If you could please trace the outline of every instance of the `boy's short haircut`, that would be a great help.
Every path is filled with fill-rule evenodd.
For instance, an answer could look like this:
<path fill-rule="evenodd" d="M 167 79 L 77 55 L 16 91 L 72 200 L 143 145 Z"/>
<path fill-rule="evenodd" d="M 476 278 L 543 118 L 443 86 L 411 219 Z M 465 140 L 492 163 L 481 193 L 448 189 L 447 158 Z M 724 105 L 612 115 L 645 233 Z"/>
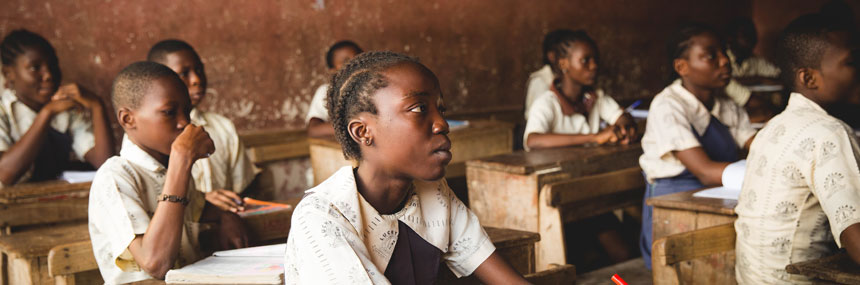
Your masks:
<path fill-rule="evenodd" d="M 334 68 L 334 52 L 340 49 L 349 47 L 354 49 L 358 53 L 362 53 L 363 51 L 355 42 L 347 40 L 343 40 L 335 43 L 330 47 L 326 53 L 326 64 L 329 69 Z"/>
<path fill-rule="evenodd" d="M 166 77 L 176 80 L 178 84 L 184 84 L 175 72 L 163 65 L 155 62 L 147 61 L 136 62 L 126 67 L 118 74 L 113 83 L 111 91 L 111 98 L 116 111 L 124 107 L 134 109 L 138 107 L 144 94 L 148 91 L 154 81 L 161 78 Z"/>
<path fill-rule="evenodd" d="M 820 68 L 821 59 L 828 45 L 827 33 L 831 32 L 840 31 L 847 31 L 850 29 L 842 25 L 832 19 L 821 14 L 808 14 L 799 17 L 790 23 L 781 34 L 777 41 L 777 49 L 778 63 L 781 70 L 786 71 L 782 73 L 784 82 L 789 88 L 794 89 L 795 83 L 796 71 L 801 68 Z"/>
<path fill-rule="evenodd" d="M 147 60 L 162 63 L 166 61 L 166 56 L 171 53 L 186 50 L 192 51 L 196 56 L 197 54 L 191 45 L 184 41 L 176 39 L 167 39 L 159 42 L 152 46 L 147 56 Z"/>

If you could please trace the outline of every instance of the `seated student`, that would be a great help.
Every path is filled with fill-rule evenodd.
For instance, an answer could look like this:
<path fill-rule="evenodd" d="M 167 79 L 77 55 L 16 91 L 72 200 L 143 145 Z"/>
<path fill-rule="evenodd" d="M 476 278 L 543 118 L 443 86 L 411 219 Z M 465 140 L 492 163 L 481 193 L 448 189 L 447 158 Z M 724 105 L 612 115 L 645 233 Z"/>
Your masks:
<path fill-rule="evenodd" d="M 845 103 L 860 104 L 860 71 L 857 63 L 860 50 L 857 35 L 831 18 L 816 14 L 803 16 L 790 23 L 777 41 L 779 60 L 786 83 L 793 91 L 784 112 L 776 116 L 763 128 L 751 147 L 744 181 L 736 211 L 739 217 L 735 223 L 737 235 L 736 250 L 736 276 L 739 284 L 812 283 L 806 276 L 786 274 L 785 265 L 819 258 L 835 253 L 838 247 L 845 248 L 853 261 L 860 264 L 860 167 L 860 150 L 852 129 L 843 122 L 829 114 L 830 108 Z"/>
<path fill-rule="evenodd" d="M 369 52 L 357 56 L 335 75 L 328 93 L 328 110 L 345 155 L 360 162 L 358 168 L 344 167 L 319 185 L 309 190 L 294 211 L 285 258 L 285 275 L 288 283 L 369 284 L 433 284 L 443 259 L 456 276 L 476 274 L 481 281 L 490 284 L 526 283 L 499 255 L 476 217 L 453 193 L 444 179 L 445 169 L 451 158 L 448 124 L 442 116 L 444 109 L 439 82 L 433 73 L 413 58 L 392 52 Z"/>
<path fill-rule="evenodd" d="M 772 116 L 771 110 L 763 109 L 768 103 L 755 98 L 750 98 L 752 93 L 748 88 L 741 84 L 759 83 L 773 81 L 779 77 L 780 70 L 764 58 L 755 55 L 753 51 L 757 43 L 757 34 L 756 27 L 750 18 L 740 17 L 731 21 L 726 31 L 727 48 L 726 53 L 732 68 L 733 79 L 726 88 L 726 94 L 741 106 L 746 106 L 749 100 L 760 100 L 750 104 L 750 112 L 754 113 L 757 121 L 765 121 Z"/>
<path fill-rule="evenodd" d="M 731 77 L 731 68 L 724 51 L 724 45 L 716 32 L 711 28 L 697 24 L 691 24 L 680 29 L 669 42 L 668 49 L 675 76 L 680 77 L 654 97 L 650 107 L 645 133 L 642 139 L 643 154 L 640 158 L 640 164 L 648 183 L 645 198 L 720 185 L 723 170 L 731 163 L 739 160 L 741 148 L 747 149 L 755 133 L 743 108 L 726 96 L 724 90 Z M 640 248 L 646 264 L 650 269 L 652 237 L 652 208 L 643 203 L 642 232 L 640 239 Z"/>
<path fill-rule="evenodd" d="M 85 161 L 97 168 L 114 153 L 113 138 L 104 105 L 98 97 L 74 83 L 60 86 L 61 78 L 59 63 L 55 50 L 45 38 L 26 30 L 15 30 L 8 34 L 0 44 L 0 54 L 2 58 L 2 72 L 5 78 L 5 87 L 0 95 L 0 188 L 28 181 L 39 181 L 56 179 L 63 171 L 73 167 L 72 154 L 76 161 Z"/>
<path fill-rule="evenodd" d="M 627 143 L 634 139 L 635 133 L 632 117 L 625 113 L 614 100 L 595 87 L 599 59 L 599 55 L 596 44 L 584 31 L 571 31 L 567 30 L 560 33 L 551 49 L 555 55 L 558 73 L 549 90 L 539 95 L 529 108 L 529 119 L 526 124 L 523 141 L 526 150 L 542 148 L 560 147 L 594 143 L 620 142 Z M 601 119 L 612 126 L 599 131 Z"/>
<path fill-rule="evenodd" d="M 557 73 L 556 60 L 555 53 L 553 49 L 557 42 L 559 35 L 570 32 L 570 30 L 563 29 L 559 29 L 546 34 L 543 40 L 542 45 L 543 60 L 544 66 L 540 69 L 530 74 L 527 84 L 527 90 L 524 113 L 525 120 L 528 120 L 529 110 L 530 106 L 538 96 L 549 90 L 554 78 L 554 74 Z"/>
<path fill-rule="evenodd" d="M 312 137 L 317 137 L 334 135 L 335 131 L 329 121 L 329 116 L 326 108 L 325 97 L 329 87 L 329 83 L 324 83 L 316 89 L 309 107 L 308 113 L 306 117 L 308 135 Z M 355 43 L 351 41 L 339 41 L 330 47 L 326 54 L 326 64 L 332 74 L 341 69 L 345 63 L 359 54 L 362 53 L 362 49 Z"/>
<path fill-rule="evenodd" d="M 97 172 L 91 187 L 89 201 L 89 231 L 95 257 L 104 281 L 108 284 L 125 283 L 154 278 L 162 279 L 169 269 L 199 260 L 198 231 L 197 221 L 220 223 L 219 240 L 222 248 L 235 248 L 247 246 L 247 238 L 241 219 L 234 213 L 221 210 L 205 202 L 202 192 L 196 191 L 191 180 L 191 169 L 194 161 L 208 156 L 216 150 L 214 144 L 202 127 L 190 124 L 189 113 L 192 108 L 185 84 L 171 69 L 153 62 L 138 62 L 128 66 L 117 75 L 112 88 L 112 99 L 117 112 L 117 120 L 126 133 L 119 156 L 108 159 Z"/>
<path fill-rule="evenodd" d="M 239 138 L 235 127 L 230 120 L 216 113 L 203 111 L 198 107 L 206 95 L 207 79 L 203 64 L 197 53 L 190 45 L 183 41 L 170 39 L 158 42 L 150 49 L 147 59 L 164 65 L 175 71 L 188 87 L 192 109 L 190 115 L 192 124 L 204 127 L 216 146 L 216 150 L 210 157 L 196 161 L 192 170 L 192 174 L 197 190 L 206 193 L 206 200 L 224 210 L 237 211 L 243 210 L 241 199 L 237 194 L 243 192 L 252 182 L 260 171 L 250 160 L 246 154 L 244 145 Z"/>

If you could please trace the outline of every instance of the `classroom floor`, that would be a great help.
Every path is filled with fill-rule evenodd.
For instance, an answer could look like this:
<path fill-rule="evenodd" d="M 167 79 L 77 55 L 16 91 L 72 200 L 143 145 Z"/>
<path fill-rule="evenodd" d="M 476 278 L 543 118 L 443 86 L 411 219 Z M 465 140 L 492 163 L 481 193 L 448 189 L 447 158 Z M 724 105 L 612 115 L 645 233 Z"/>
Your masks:
<path fill-rule="evenodd" d="M 653 284 L 651 271 L 646 268 L 642 258 L 636 258 L 625 262 L 586 273 L 577 276 L 576 284 L 580 285 L 603 284 L 614 284 L 610 279 L 612 275 L 617 274 L 628 284 L 641 284 L 648 285 Z"/>

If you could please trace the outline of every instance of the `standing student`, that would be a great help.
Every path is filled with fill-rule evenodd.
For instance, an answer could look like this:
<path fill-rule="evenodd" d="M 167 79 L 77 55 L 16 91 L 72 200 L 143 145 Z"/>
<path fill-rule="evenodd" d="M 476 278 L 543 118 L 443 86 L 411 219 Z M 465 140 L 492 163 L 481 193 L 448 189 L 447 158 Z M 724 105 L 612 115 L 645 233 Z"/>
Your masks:
<path fill-rule="evenodd" d="M 247 238 L 241 219 L 234 213 L 218 209 L 204 200 L 203 193 L 195 190 L 191 178 L 191 169 L 195 161 L 208 156 L 217 149 L 203 127 L 190 124 L 191 101 L 185 84 L 172 70 L 155 62 L 138 62 L 128 66 L 118 74 L 112 87 L 112 100 L 117 112 L 117 120 L 126 133 L 120 154 L 107 160 L 97 172 L 90 191 L 88 223 L 91 242 L 100 273 L 107 284 L 120 284 L 155 278 L 162 280 L 169 269 L 191 263 L 201 258 L 198 244 L 199 222 L 212 222 L 220 224 L 218 240 L 223 249 L 246 247 Z"/>
<path fill-rule="evenodd" d="M 560 31 L 551 50 L 558 68 L 550 89 L 539 95 L 529 108 L 529 119 L 526 124 L 523 140 L 526 150 L 542 148 L 560 147 L 594 143 L 600 144 L 617 141 L 627 143 L 634 139 L 635 133 L 632 117 L 625 113 L 614 100 L 599 89 L 595 88 L 599 63 L 599 53 L 595 42 L 583 31 L 566 31 Z M 600 120 L 605 121 L 612 126 L 600 131 Z"/>
<path fill-rule="evenodd" d="M 329 87 L 329 83 L 324 83 L 316 89 L 310 105 L 306 118 L 308 135 L 312 137 L 317 137 L 334 135 L 334 130 L 330 122 L 328 112 L 326 108 L 325 97 Z M 362 49 L 355 43 L 347 40 L 348 41 L 340 41 L 331 46 L 326 53 L 326 64 L 330 73 L 333 74 L 342 68 L 349 60 L 362 53 Z"/>
<path fill-rule="evenodd" d="M 70 158 L 80 161 L 84 161 L 97 168 L 114 153 L 113 139 L 107 118 L 105 107 L 99 98 L 75 83 L 60 86 L 61 78 L 59 63 L 55 50 L 47 40 L 37 34 L 22 29 L 13 31 L 6 36 L 0 44 L 0 55 L 2 59 L 2 72 L 5 78 L 5 87 L 0 95 L 0 188 L 28 181 L 38 181 L 55 179 L 65 170 L 71 166 Z"/>
<path fill-rule="evenodd" d="M 557 73 L 556 58 L 553 48 L 556 44 L 561 34 L 572 32 L 566 29 L 559 29 L 546 34 L 543 40 L 542 45 L 543 66 L 538 70 L 530 74 L 527 84 L 527 92 L 524 107 L 524 118 L 528 121 L 529 111 L 530 107 L 536 98 L 545 92 L 549 90 L 554 78 L 554 74 Z"/>
<path fill-rule="evenodd" d="M 755 133 L 743 108 L 726 96 L 724 90 L 731 77 L 731 68 L 720 37 L 709 27 L 697 24 L 691 24 L 680 29 L 670 41 L 668 47 L 674 74 L 679 78 L 654 97 L 650 107 L 645 133 L 642 139 L 643 154 L 639 159 L 648 183 L 645 198 L 685 191 L 704 187 L 721 185 L 722 171 L 731 163 L 740 160 L 740 149 L 748 149 Z M 640 248 L 646 264 L 650 269 L 652 237 L 652 207 L 643 204 L 642 234 L 640 238 Z"/>
<path fill-rule="evenodd" d="M 860 46 L 857 34 L 831 17 L 814 14 L 803 16 L 790 23 L 777 42 L 780 63 L 786 83 L 793 90 L 785 111 L 775 117 L 765 126 L 752 144 L 737 209 L 736 277 L 739 284 L 810 284 L 814 281 L 805 276 L 788 274 L 784 268 L 789 264 L 811 260 L 837 253 L 837 248 L 844 248 L 855 263 L 860 264 L 860 159 L 860 151 L 853 130 L 843 122 L 830 114 L 831 109 L 840 105 L 860 103 Z"/>
<path fill-rule="evenodd" d="M 433 284 L 443 261 L 457 276 L 476 274 L 481 281 L 490 284 L 517 284 L 526 282 L 499 255 L 476 217 L 453 193 L 444 180 L 445 168 L 451 159 L 448 123 L 443 119 L 444 108 L 439 82 L 432 72 L 413 58 L 391 52 L 367 52 L 356 57 L 335 75 L 328 93 L 327 107 L 339 141 L 346 157 L 358 160 L 360 166 L 342 168 L 318 186 L 309 190 L 294 211 L 285 257 L 285 275 L 288 283 L 317 284 Z"/>
<path fill-rule="evenodd" d="M 211 156 L 197 161 L 192 170 L 192 175 L 197 190 L 206 193 L 206 200 L 222 209 L 236 212 L 244 209 L 238 194 L 242 192 L 251 185 L 256 176 L 260 171 L 250 160 L 232 122 L 228 119 L 218 114 L 201 110 L 200 103 L 206 97 L 207 79 L 203 64 L 199 56 L 191 46 L 183 41 L 170 39 L 159 42 L 152 47 L 148 54 L 148 60 L 160 63 L 170 68 L 177 73 L 186 85 L 190 96 L 192 109 L 190 113 L 191 123 L 205 128 L 211 139 L 215 142 L 216 150 Z"/>

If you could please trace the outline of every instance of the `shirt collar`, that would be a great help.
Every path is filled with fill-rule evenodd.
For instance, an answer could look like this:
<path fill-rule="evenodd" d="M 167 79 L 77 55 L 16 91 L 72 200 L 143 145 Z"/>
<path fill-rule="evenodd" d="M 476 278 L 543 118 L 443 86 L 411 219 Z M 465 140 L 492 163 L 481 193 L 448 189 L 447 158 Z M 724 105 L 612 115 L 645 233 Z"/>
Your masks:
<path fill-rule="evenodd" d="M 3 107 L 7 110 L 11 110 L 11 108 L 13 103 L 18 101 L 18 99 L 16 95 L 9 89 L 8 88 L 4 88 L 2 92 L 2 95 L 0 95 L 0 101 L 2 101 L 2 103 Z"/>
<path fill-rule="evenodd" d="M 191 123 L 198 126 L 203 126 L 207 124 L 207 122 L 203 116 L 203 112 L 196 108 L 193 108 L 190 113 L 190 115 Z"/>
<path fill-rule="evenodd" d="M 785 110 L 809 110 L 818 113 L 828 114 L 825 110 L 819 105 L 802 94 L 796 92 L 792 92 Z"/>
<path fill-rule="evenodd" d="M 123 136 L 122 147 L 120 151 L 120 157 L 121 157 L 133 163 L 150 171 L 155 172 L 162 173 L 166 171 L 166 169 L 163 165 L 133 142 L 129 139 L 127 134 Z"/>
<path fill-rule="evenodd" d="M 685 106 L 685 110 L 691 110 L 692 112 L 687 114 L 693 115 L 688 118 L 697 133 L 701 134 L 705 132 L 710 122 L 710 117 L 713 115 L 719 119 L 719 116 L 722 105 L 721 98 L 717 96 L 714 99 L 714 107 L 709 111 L 702 102 L 693 94 L 683 86 L 680 79 L 676 79 L 669 87 L 676 93 Z"/>
<path fill-rule="evenodd" d="M 548 65 L 545 65 L 535 73 L 535 77 L 536 76 L 540 78 L 548 84 L 551 84 L 554 78 L 554 75 L 552 71 L 551 66 L 547 64 Z"/>

